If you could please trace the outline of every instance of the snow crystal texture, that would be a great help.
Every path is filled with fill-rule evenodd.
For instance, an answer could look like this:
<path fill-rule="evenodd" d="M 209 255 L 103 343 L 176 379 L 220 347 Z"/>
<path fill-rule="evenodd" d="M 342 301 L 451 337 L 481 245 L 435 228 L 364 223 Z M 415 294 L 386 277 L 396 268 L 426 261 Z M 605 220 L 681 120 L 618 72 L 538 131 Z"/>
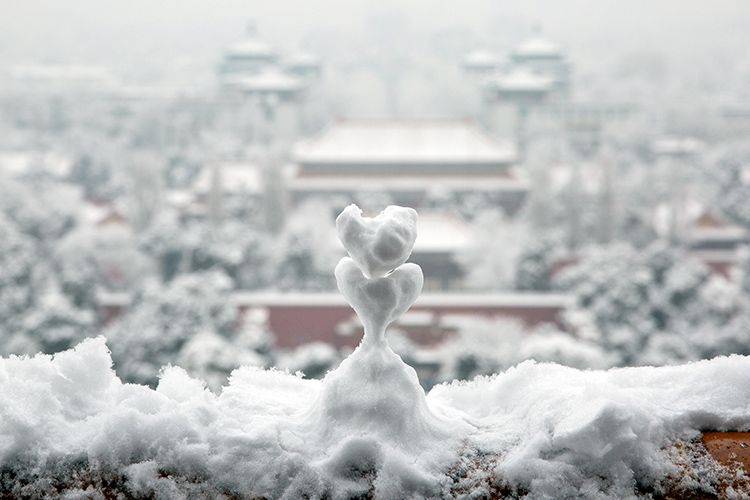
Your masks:
<path fill-rule="evenodd" d="M 132 492 L 176 491 L 181 476 L 208 488 L 243 495 L 295 498 L 302 494 L 348 497 L 375 487 L 376 495 L 384 499 L 412 494 L 448 496 L 450 466 L 467 447 L 498 456 L 496 476 L 540 497 L 573 495 L 621 497 L 632 494 L 635 482 L 649 486 L 671 469 L 660 448 L 676 438 L 689 439 L 702 429 L 750 429 L 750 358 L 731 356 L 674 367 L 582 371 L 557 365 L 526 362 L 503 373 L 466 382 L 438 386 L 396 426 L 358 413 L 358 420 L 343 418 L 353 409 L 335 404 L 316 405 L 316 399 L 337 397 L 325 389 L 325 381 L 305 380 L 284 372 L 247 367 L 236 370 L 218 396 L 178 367 L 164 369 L 157 389 L 122 382 L 114 373 L 104 339 L 100 337 L 53 356 L 11 357 L 0 360 L 0 466 L 7 471 L 18 467 L 39 472 L 40 478 L 54 473 L 55 468 L 84 461 L 91 468 L 120 471 Z M 350 381 L 361 404 L 352 395 L 346 403 L 386 412 L 398 410 L 399 400 L 417 397 L 412 385 L 394 386 L 389 393 L 369 394 L 366 380 Z M 472 422 L 463 444 L 449 441 L 435 449 L 430 442 L 453 432 L 454 427 L 435 417 L 434 428 L 411 429 L 428 412 Z M 393 358 L 382 360 L 385 371 L 367 365 L 373 377 L 387 377 L 396 362 Z M 359 362 L 356 357 L 344 361 L 337 377 Z M 326 432 L 311 440 L 312 433 L 321 429 Z"/>

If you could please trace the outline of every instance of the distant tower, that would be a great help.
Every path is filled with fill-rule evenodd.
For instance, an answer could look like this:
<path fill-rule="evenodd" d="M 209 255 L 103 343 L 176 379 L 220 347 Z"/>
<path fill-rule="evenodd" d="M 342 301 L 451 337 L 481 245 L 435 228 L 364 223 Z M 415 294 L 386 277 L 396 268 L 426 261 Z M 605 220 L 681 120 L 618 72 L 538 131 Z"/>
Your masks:
<path fill-rule="evenodd" d="M 258 74 L 246 77 L 236 83 L 236 90 L 252 104 L 255 121 L 255 142 L 264 145 L 269 145 L 273 142 L 278 142 L 282 147 L 289 147 L 296 139 L 299 132 L 299 107 L 305 88 L 305 83 L 298 78 L 287 74 L 276 68 L 269 68 Z"/>
<path fill-rule="evenodd" d="M 493 125 L 492 129 L 497 135 L 505 137 L 512 137 L 516 140 L 520 159 L 524 159 L 526 150 L 528 121 L 531 113 L 535 108 L 547 103 L 553 88 L 553 82 L 548 78 L 523 68 L 515 68 L 508 73 L 499 75 L 488 80 L 485 85 L 484 92 L 486 106 L 490 109 Z"/>
<path fill-rule="evenodd" d="M 461 67 L 471 81 L 472 89 L 471 101 L 469 105 L 471 109 L 471 115 L 475 117 L 479 123 L 483 125 L 486 129 L 491 130 L 493 126 L 492 117 L 490 112 L 491 106 L 488 106 L 484 95 L 484 84 L 491 76 L 499 71 L 501 67 L 501 60 L 499 56 L 489 50 L 483 49 L 478 49 L 468 53 L 463 59 Z"/>
<path fill-rule="evenodd" d="M 509 57 L 513 66 L 527 69 L 536 74 L 550 79 L 555 90 L 563 94 L 567 94 L 570 87 L 570 67 L 561 46 L 543 36 L 540 29 L 537 25 L 532 31 L 532 36 L 522 42 L 514 48 Z"/>
<path fill-rule="evenodd" d="M 490 110 L 495 131 L 498 135 L 514 137 L 517 141 L 520 159 L 524 159 L 528 140 L 533 131 L 541 129 L 548 133 L 550 128 L 556 134 L 561 131 L 563 113 L 562 104 L 567 98 L 570 85 L 568 63 L 560 46 L 542 37 L 537 28 L 532 37 L 519 44 L 511 52 L 509 65 L 487 79 L 484 86 L 485 94 L 485 104 Z M 545 113 L 536 113 L 543 108 Z"/>
<path fill-rule="evenodd" d="M 236 115 L 237 129 L 245 130 L 246 138 L 255 144 L 267 144 L 273 138 L 289 146 L 296 138 L 300 128 L 300 114 L 299 105 L 305 89 L 320 75 L 320 64 L 314 56 L 301 53 L 282 62 L 274 48 L 259 37 L 255 23 L 250 22 L 248 27 L 245 39 L 227 48 L 219 67 L 218 74 L 222 97 L 227 100 L 231 112 Z"/>
<path fill-rule="evenodd" d="M 323 103 L 324 99 L 320 94 L 321 90 L 320 82 L 323 71 L 319 58 L 307 52 L 297 52 L 285 59 L 283 65 L 288 74 L 298 79 L 305 87 L 304 98 L 299 99 L 299 134 L 309 135 L 321 129 L 323 125 L 325 112 Z"/>
<path fill-rule="evenodd" d="M 241 41 L 230 46 L 226 49 L 218 69 L 219 78 L 223 83 L 230 84 L 237 77 L 255 74 L 278 62 L 278 55 L 271 45 L 265 42 L 259 37 L 257 27 L 254 22 L 249 22 L 246 31 L 246 37 Z"/>

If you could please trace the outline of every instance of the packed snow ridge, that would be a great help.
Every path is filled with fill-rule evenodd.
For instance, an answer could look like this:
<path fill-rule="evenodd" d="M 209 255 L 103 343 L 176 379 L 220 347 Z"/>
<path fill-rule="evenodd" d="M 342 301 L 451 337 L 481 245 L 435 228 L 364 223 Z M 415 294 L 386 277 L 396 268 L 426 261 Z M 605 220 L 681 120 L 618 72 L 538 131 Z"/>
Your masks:
<path fill-rule="evenodd" d="M 335 269 L 337 284 L 362 321 L 366 331 L 359 347 L 323 380 L 303 380 L 299 375 L 250 367 L 237 368 L 218 395 L 177 366 L 164 368 L 157 388 L 124 383 L 116 376 L 104 338 L 91 339 L 55 356 L 9 357 L 0 361 L 0 493 L 14 495 L 84 495 L 112 488 L 133 496 L 259 496 L 271 498 L 347 498 L 370 495 L 377 498 L 489 496 L 498 492 L 539 497 L 624 497 L 647 491 L 658 493 L 663 480 L 677 471 L 666 450 L 673 441 L 694 439 L 701 430 L 750 430 L 750 359 L 737 355 L 675 367 L 586 371 L 529 361 L 494 376 L 437 386 L 426 396 L 413 369 L 389 348 L 385 328 L 411 306 L 421 291 L 423 278 L 420 266 L 406 262 L 416 238 L 416 211 L 392 206 L 373 219 L 363 218 L 360 209 L 350 205 L 336 222 L 347 253 Z"/>

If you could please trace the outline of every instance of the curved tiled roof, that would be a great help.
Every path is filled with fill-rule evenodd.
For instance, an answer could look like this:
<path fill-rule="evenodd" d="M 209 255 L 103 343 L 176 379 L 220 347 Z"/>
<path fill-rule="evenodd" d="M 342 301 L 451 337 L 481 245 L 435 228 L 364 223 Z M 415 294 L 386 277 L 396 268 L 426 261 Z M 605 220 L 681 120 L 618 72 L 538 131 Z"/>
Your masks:
<path fill-rule="evenodd" d="M 488 135 L 473 122 L 466 120 L 395 120 L 376 119 L 372 120 L 345 120 L 337 122 L 316 138 L 303 142 L 296 148 L 295 157 L 299 163 L 354 163 L 363 164 L 392 163 L 409 164 L 432 163 L 508 163 L 515 160 L 516 152 L 512 143 L 497 141 Z"/>

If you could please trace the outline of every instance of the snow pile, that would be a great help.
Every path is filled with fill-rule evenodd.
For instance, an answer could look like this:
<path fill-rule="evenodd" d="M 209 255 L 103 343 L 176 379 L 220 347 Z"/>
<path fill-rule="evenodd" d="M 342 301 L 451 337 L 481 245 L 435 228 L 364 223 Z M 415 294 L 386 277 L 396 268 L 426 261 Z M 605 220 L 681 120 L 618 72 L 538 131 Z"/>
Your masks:
<path fill-rule="evenodd" d="M 635 487 L 653 488 L 668 474 L 676 472 L 662 448 L 675 441 L 696 438 L 700 430 L 744 430 L 750 428 L 750 357 L 730 356 L 680 366 L 625 368 L 602 371 L 584 371 L 558 365 L 528 361 L 497 375 L 437 386 L 428 394 L 428 403 L 461 409 L 478 427 L 470 439 L 470 444 L 483 452 L 502 454 L 495 473 L 514 486 L 541 496 L 560 498 L 580 495 L 622 497 L 633 495 Z"/>
<path fill-rule="evenodd" d="M 236 370 L 220 395 L 213 394 L 179 367 L 166 368 L 156 389 L 121 382 L 115 375 L 102 337 L 83 342 L 73 350 L 30 358 L 9 357 L 0 361 L 0 422 L 0 492 L 53 494 L 51 477 L 73 485 L 76 468 L 117 473 L 129 491 L 145 493 L 222 491 L 236 494 L 297 497 L 303 493 L 346 497 L 373 487 L 381 498 L 398 497 L 412 493 L 448 495 L 452 465 L 466 451 L 499 456 L 493 473 L 498 479 L 539 496 L 606 495 L 617 497 L 632 494 L 635 486 L 653 487 L 674 468 L 661 448 L 676 439 L 691 439 L 701 429 L 750 429 L 750 358 L 732 356 L 675 367 L 582 371 L 557 365 L 526 362 L 499 375 L 435 387 L 426 398 L 407 384 L 374 395 L 364 381 L 342 380 L 343 373 L 373 369 L 373 364 L 355 367 L 351 359 L 325 381 L 305 380 L 284 372 L 247 367 Z M 464 426 L 443 425 L 430 412 L 459 414 L 474 424 L 460 449 L 449 434 L 463 435 Z M 351 386 L 356 390 L 337 401 L 332 389 Z M 382 355 L 389 371 L 399 366 L 394 357 Z M 433 448 L 439 436 L 446 438 L 444 447 Z M 400 377 L 379 373 L 389 384 Z M 27 482 L 27 490 L 12 489 Z"/>
<path fill-rule="evenodd" d="M 118 492 L 138 496 L 227 496 L 282 498 L 346 498 L 373 495 L 377 498 L 450 497 L 462 492 L 486 497 L 501 484 L 511 493 L 529 492 L 536 497 L 595 496 L 623 497 L 642 491 L 658 491 L 660 482 L 676 468 L 663 448 L 675 440 L 694 438 L 701 429 L 750 429 L 750 357 L 732 356 L 676 367 L 583 371 L 552 364 L 525 362 L 498 375 L 438 386 L 425 396 L 415 373 L 389 348 L 384 329 L 413 303 L 422 288 L 422 271 L 414 264 L 401 264 L 384 275 L 367 278 L 353 259 L 344 257 L 336 269 L 337 283 L 366 327 L 362 345 L 322 380 L 305 380 L 296 374 L 247 366 L 233 371 L 228 384 L 216 395 L 178 366 L 163 369 L 157 388 L 124 383 L 116 376 L 103 338 L 91 339 L 57 355 L 0 358 L 0 496 L 51 496 Z M 493 483 L 473 482 L 466 464 L 475 461 Z M 366 256 L 360 243 L 348 241 L 347 250 Z"/>

